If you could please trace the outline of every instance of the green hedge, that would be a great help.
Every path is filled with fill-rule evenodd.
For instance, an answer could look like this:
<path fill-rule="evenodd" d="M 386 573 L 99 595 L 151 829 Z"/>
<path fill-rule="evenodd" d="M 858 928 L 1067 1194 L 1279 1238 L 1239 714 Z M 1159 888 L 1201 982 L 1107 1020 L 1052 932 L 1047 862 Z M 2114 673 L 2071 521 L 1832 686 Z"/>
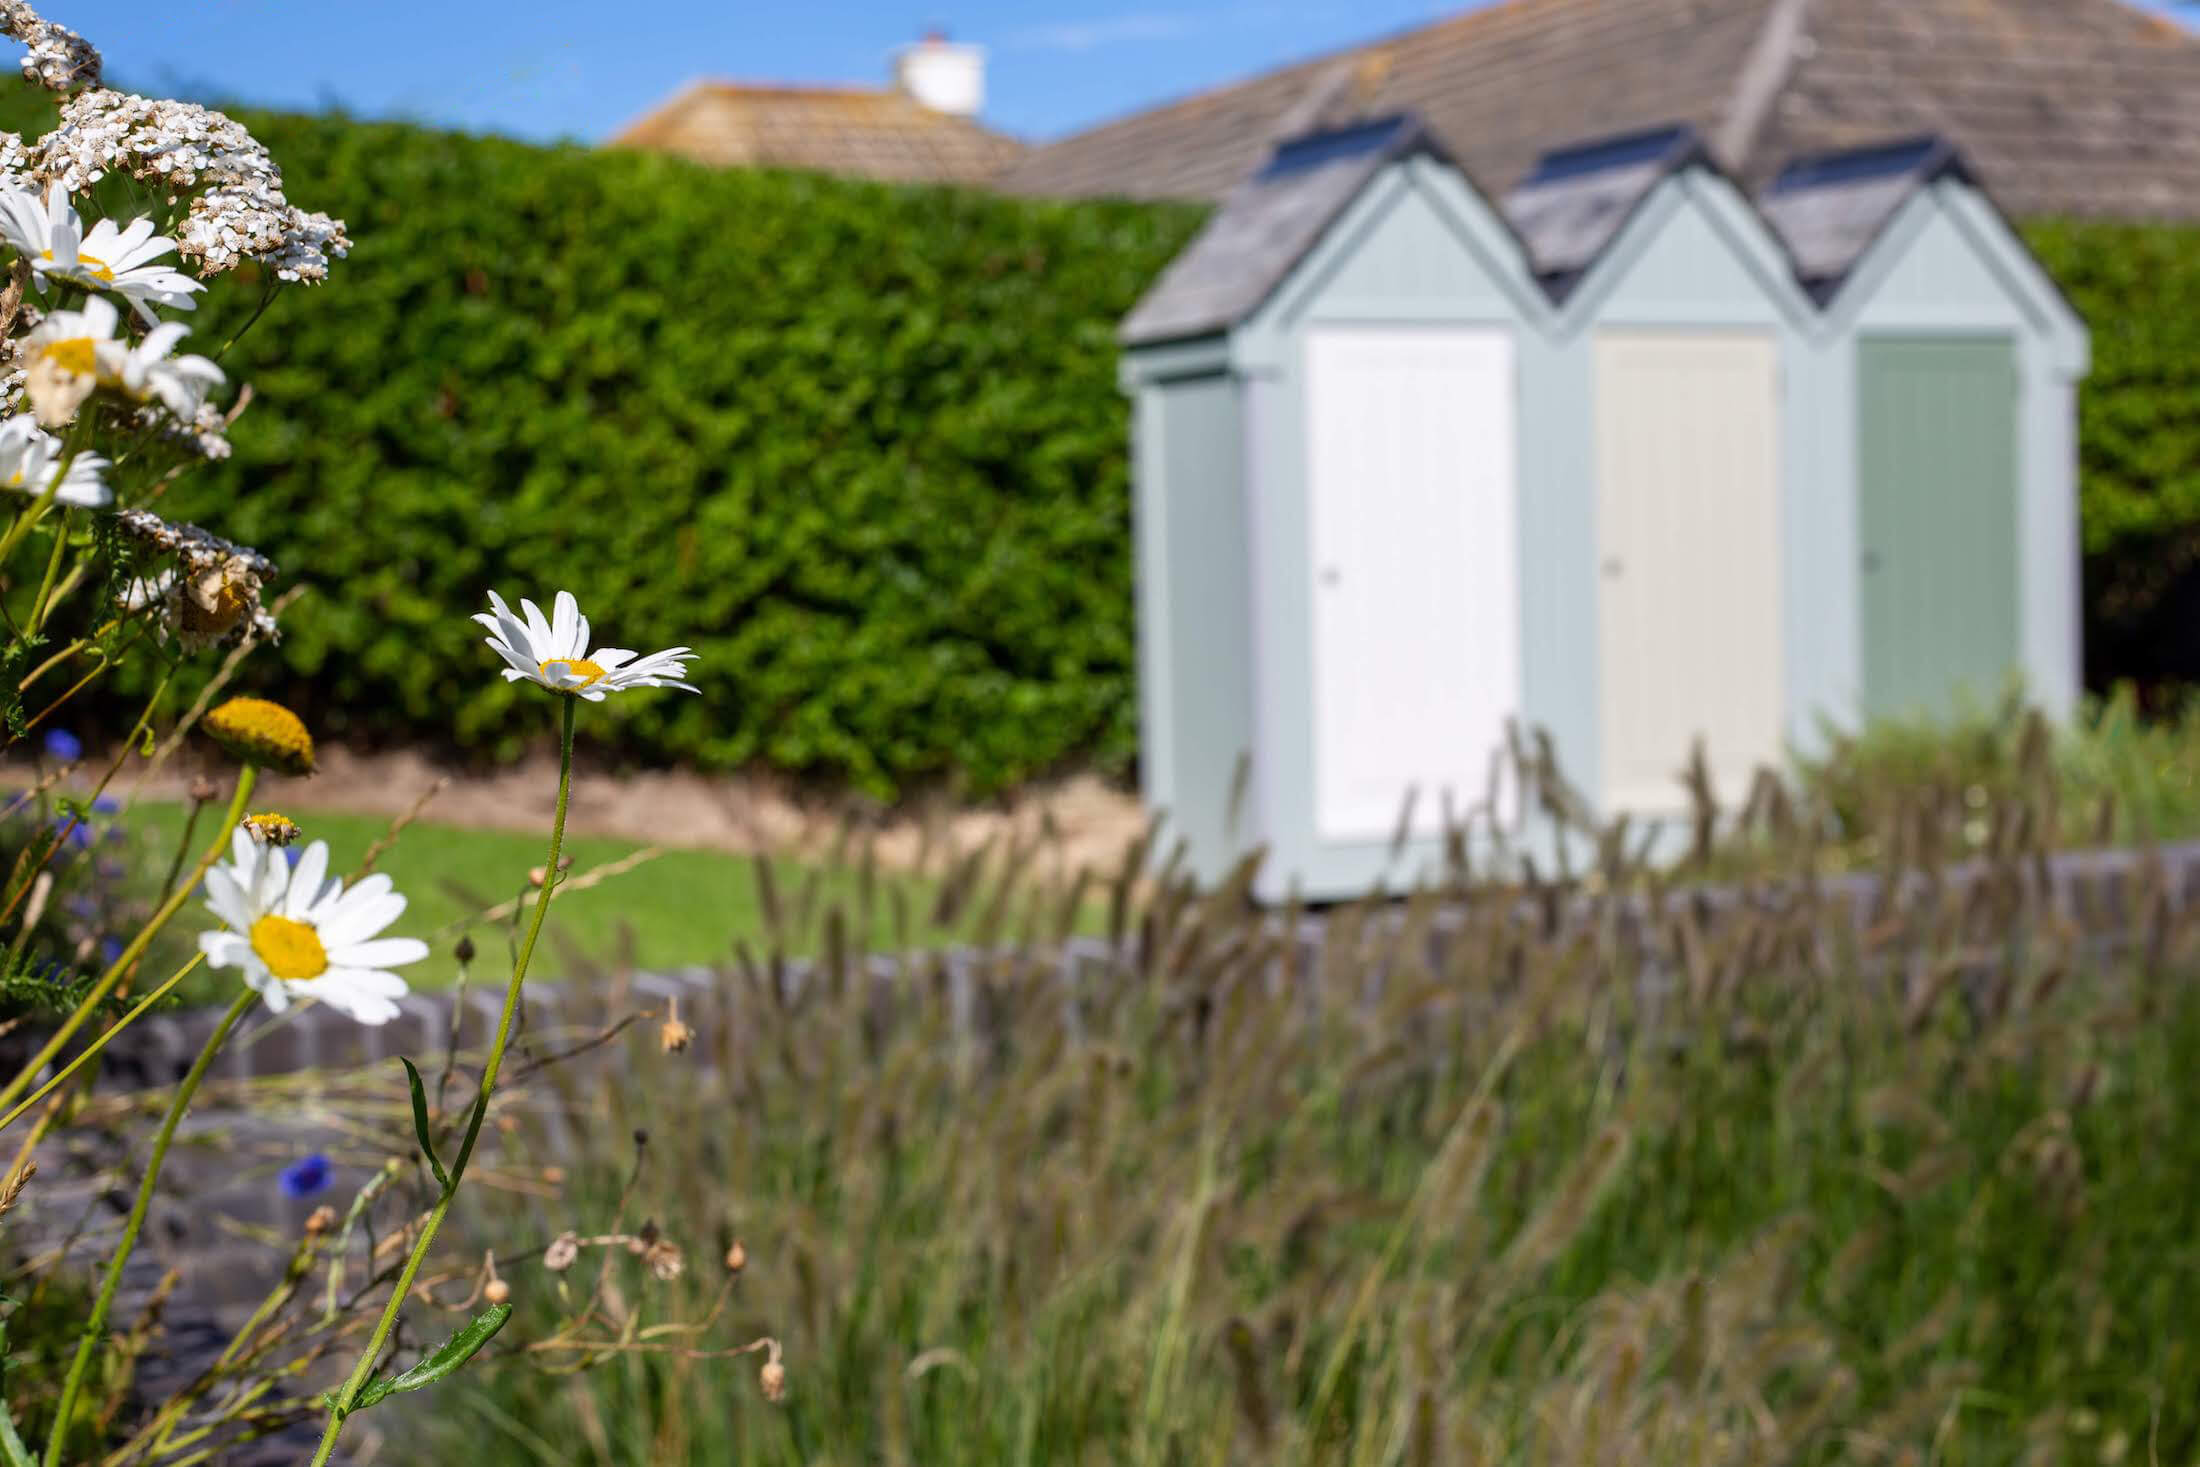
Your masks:
<path fill-rule="evenodd" d="M 2092 327 L 2094 362 L 2081 396 L 2088 680 L 2097 687 L 2128 680 L 2161 692 L 2165 703 L 2200 681 L 2200 504 L 2200 227 L 2044 220 L 2027 227 L 2026 236 Z"/>
<path fill-rule="evenodd" d="M 890 791 L 952 775 L 985 789 L 1074 761 L 1123 767 L 1135 752 L 1125 401 L 1117 390 L 1113 325 L 1198 224 L 1194 209 L 1035 202 L 773 172 L 710 170 L 661 157 L 453 135 L 401 125 L 241 112 L 282 164 L 294 199 L 346 218 L 357 247 L 322 289 L 287 291 L 229 359 L 259 394 L 236 430 L 233 462 L 178 489 L 168 508 L 262 548 L 312 590 L 247 680 L 301 705 L 328 736 L 431 742 L 502 756 L 545 729 L 544 705 L 507 687 L 467 617 L 495 587 L 509 599 L 573 589 L 603 635 L 625 646 L 694 645 L 702 697 L 644 697 L 595 737 L 632 761 L 768 767 Z M 235 289 L 195 325 L 214 343 L 256 291 Z"/>

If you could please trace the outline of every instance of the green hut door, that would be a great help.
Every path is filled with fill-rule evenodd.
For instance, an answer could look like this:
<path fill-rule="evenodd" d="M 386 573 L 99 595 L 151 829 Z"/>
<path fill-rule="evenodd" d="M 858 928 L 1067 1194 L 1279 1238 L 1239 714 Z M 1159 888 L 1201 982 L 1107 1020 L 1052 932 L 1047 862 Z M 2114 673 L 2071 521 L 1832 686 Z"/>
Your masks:
<path fill-rule="evenodd" d="M 1859 342 L 1858 380 L 1864 713 L 1869 717 L 1946 713 L 1965 691 L 1985 699 L 1999 693 L 2019 656 L 2017 390 L 2015 347 L 2008 339 L 1876 337 Z"/>

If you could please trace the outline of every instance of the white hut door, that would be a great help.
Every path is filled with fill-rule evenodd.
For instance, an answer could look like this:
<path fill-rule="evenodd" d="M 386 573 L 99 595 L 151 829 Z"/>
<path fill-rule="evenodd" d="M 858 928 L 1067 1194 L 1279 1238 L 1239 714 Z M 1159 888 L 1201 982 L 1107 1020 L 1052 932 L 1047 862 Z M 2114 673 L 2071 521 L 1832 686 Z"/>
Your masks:
<path fill-rule="evenodd" d="M 1514 347 L 1510 334 L 1494 328 L 1314 328 L 1307 337 L 1308 482 L 1312 587 L 1312 675 L 1316 829 L 1324 841 L 1384 840 L 1397 829 L 1410 793 L 1416 833 L 1440 830 L 1447 801 L 1455 819 L 1484 798 L 1504 730 L 1520 704 L 1520 620 L 1516 515 Z"/>
<path fill-rule="evenodd" d="M 1776 342 L 1768 335 L 1748 332 L 1614 331 L 1600 335 L 1595 351 L 1599 663 L 1603 806 L 1607 812 L 1668 813 L 1686 806 L 1680 777 L 1699 738 L 1721 799 L 1739 798 L 1758 767 L 1778 760 L 1783 746 L 1783 659 L 1781 634 L 1779 380 Z"/>

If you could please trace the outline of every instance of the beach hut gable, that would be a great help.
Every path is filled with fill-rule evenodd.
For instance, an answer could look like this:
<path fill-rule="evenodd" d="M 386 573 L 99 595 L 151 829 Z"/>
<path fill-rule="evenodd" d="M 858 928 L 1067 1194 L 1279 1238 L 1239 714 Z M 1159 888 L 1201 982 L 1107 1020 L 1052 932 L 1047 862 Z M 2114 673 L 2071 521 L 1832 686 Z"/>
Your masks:
<path fill-rule="evenodd" d="M 1555 328 L 1569 335 L 1614 310 L 1665 315 L 1695 325 L 1712 325 L 1737 312 L 1751 321 L 1763 318 L 1768 303 L 1787 325 L 1804 333 L 1817 329 L 1815 305 L 1797 284 L 1786 255 L 1743 191 L 1721 170 L 1692 128 L 1672 126 L 1618 138 L 1596 140 L 1547 153 L 1505 198 L 1504 216 L 1525 242 L 1540 282 L 1559 313 Z"/>

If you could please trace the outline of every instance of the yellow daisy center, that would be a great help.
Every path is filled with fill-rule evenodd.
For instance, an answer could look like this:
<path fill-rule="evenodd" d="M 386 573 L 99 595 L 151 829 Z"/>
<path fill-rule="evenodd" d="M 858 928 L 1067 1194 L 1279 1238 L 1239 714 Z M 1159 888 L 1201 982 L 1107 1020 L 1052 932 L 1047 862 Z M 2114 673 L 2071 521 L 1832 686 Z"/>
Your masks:
<path fill-rule="evenodd" d="M 606 669 L 591 660 L 582 659 L 554 659 L 540 663 L 540 670 L 546 678 L 553 678 L 553 669 L 559 670 L 565 675 L 582 679 L 578 686 L 585 687 L 592 685 L 606 675 Z"/>
<path fill-rule="evenodd" d="M 116 278 L 113 270 L 103 261 L 79 251 L 76 264 L 77 269 L 105 283 L 112 283 Z M 40 252 L 46 261 L 52 262 L 56 259 L 51 249 Z"/>
<path fill-rule="evenodd" d="M 41 356 L 62 370 L 80 376 L 94 376 L 96 369 L 95 341 L 89 336 L 52 341 L 43 348 Z"/>
<path fill-rule="evenodd" d="M 254 921 L 249 933 L 250 945 L 276 978 L 286 981 L 300 981 L 316 978 L 328 968 L 327 952 L 316 931 L 311 925 L 276 914 L 268 914 Z"/>

